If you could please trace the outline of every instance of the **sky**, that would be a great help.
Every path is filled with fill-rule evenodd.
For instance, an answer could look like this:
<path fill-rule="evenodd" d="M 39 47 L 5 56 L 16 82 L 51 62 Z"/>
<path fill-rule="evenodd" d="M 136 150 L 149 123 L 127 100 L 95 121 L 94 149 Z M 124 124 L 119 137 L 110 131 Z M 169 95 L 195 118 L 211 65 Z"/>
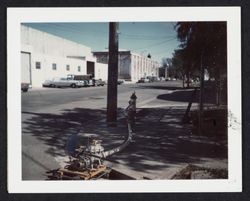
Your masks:
<path fill-rule="evenodd" d="M 146 56 L 150 53 L 152 59 L 157 61 L 161 63 L 163 58 L 171 58 L 174 50 L 178 48 L 179 42 L 176 36 L 176 31 L 174 30 L 174 26 L 175 22 L 119 22 L 119 49 L 130 50 L 133 52 L 141 54 Z M 98 51 L 107 50 L 108 46 L 109 27 L 109 23 L 104 23 L 100 22 L 96 23 L 86 23 L 88 22 L 80 23 L 71 23 L 25 23 L 23 24 L 42 31 L 50 33 L 61 37 L 84 45 L 90 47 L 94 51 Z"/>

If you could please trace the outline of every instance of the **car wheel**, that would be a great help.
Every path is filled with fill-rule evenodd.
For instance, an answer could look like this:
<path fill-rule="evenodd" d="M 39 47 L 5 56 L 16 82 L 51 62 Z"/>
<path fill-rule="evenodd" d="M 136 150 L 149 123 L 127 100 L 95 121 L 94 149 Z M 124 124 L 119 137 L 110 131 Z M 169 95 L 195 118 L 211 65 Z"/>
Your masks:
<path fill-rule="evenodd" d="M 22 89 L 23 92 L 27 92 L 29 90 L 27 89 Z"/>
<path fill-rule="evenodd" d="M 53 88 L 57 87 L 53 84 L 50 84 L 51 89 L 52 88 Z"/>
<path fill-rule="evenodd" d="M 72 84 L 71 86 L 72 88 L 76 88 L 76 84 Z"/>

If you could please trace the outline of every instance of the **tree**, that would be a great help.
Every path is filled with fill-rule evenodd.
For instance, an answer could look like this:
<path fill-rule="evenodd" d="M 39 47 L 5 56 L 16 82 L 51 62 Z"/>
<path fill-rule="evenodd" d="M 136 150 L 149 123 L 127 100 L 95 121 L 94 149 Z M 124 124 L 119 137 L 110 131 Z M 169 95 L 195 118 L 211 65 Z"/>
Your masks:
<path fill-rule="evenodd" d="M 202 130 L 203 118 L 203 108 L 204 86 L 204 74 L 205 68 L 216 80 L 216 86 L 217 104 L 219 105 L 221 101 L 221 75 L 226 73 L 227 69 L 227 41 L 226 22 L 178 22 L 175 27 L 177 31 L 177 36 L 181 43 L 180 47 L 182 48 L 183 54 L 183 63 L 188 63 L 187 68 L 186 68 L 190 73 L 190 65 L 194 69 L 200 69 L 200 87 L 199 122 L 199 134 Z"/>
<path fill-rule="evenodd" d="M 176 49 L 173 55 L 172 62 L 173 73 L 175 73 L 175 76 L 183 80 L 183 87 L 185 87 L 185 67 L 184 50 L 182 49 L 178 49 L 177 51 Z"/>
<path fill-rule="evenodd" d="M 170 58 L 163 58 L 162 61 L 162 66 L 165 70 L 165 77 L 170 77 L 175 76 L 175 74 L 172 64 L 172 59 Z"/>
<path fill-rule="evenodd" d="M 189 75 L 190 72 L 199 70 L 201 65 L 201 59 L 202 61 L 202 65 L 209 73 L 211 77 L 215 78 L 217 87 L 217 104 L 220 104 L 220 91 L 221 75 L 226 75 L 227 69 L 227 41 L 226 22 L 178 22 L 175 26 L 177 32 L 177 36 L 181 43 L 180 47 L 183 49 L 186 61 L 184 62 L 188 63 L 186 69 Z"/>

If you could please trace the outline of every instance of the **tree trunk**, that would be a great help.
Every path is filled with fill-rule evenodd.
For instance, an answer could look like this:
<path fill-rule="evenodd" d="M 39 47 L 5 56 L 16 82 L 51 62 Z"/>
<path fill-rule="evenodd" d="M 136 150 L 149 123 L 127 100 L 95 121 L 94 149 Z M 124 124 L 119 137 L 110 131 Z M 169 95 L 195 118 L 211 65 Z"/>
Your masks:
<path fill-rule="evenodd" d="M 187 88 L 191 87 L 190 86 L 190 74 L 191 73 L 187 72 Z"/>
<path fill-rule="evenodd" d="M 201 59 L 200 74 L 200 93 L 199 108 L 199 126 L 198 131 L 199 129 L 199 135 L 203 134 L 202 133 L 203 121 L 203 112 L 204 96 L 204 68 L 202 59 L 203 55 L 201 55 Z"/>
<path fill-rule="evenodd" d="M 183 74 L 182 79 L 183 88 L 185 88 L 185 74 L 184 76 Z"/>
<path fill-rule="evenodd" d="M 219 68 L 217 73 L 219 74 L 215 77 L 217 77 L 216 80 L 216 105 L 219 106 L 220 106 L 221 102 L 221 81 L 220 70 Z"/>

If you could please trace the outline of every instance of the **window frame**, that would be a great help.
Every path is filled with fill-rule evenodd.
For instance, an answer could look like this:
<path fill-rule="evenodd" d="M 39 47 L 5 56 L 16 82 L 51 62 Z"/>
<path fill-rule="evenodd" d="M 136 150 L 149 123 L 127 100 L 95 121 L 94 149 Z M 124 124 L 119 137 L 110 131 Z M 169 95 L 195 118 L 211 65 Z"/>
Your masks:
<path fill-rule="evenodd" d="M 56 63 L 52 63 L 52 70 L 57 70 L 57 64 Z"/>
<path fill-rule="evenodd" d="M 35 64 L 35 69 L 41 69 L 41 62 L 40 61 L 36 61 Z M 39 68 L 38 65 L 37 64 L 39 64 Z"/>

